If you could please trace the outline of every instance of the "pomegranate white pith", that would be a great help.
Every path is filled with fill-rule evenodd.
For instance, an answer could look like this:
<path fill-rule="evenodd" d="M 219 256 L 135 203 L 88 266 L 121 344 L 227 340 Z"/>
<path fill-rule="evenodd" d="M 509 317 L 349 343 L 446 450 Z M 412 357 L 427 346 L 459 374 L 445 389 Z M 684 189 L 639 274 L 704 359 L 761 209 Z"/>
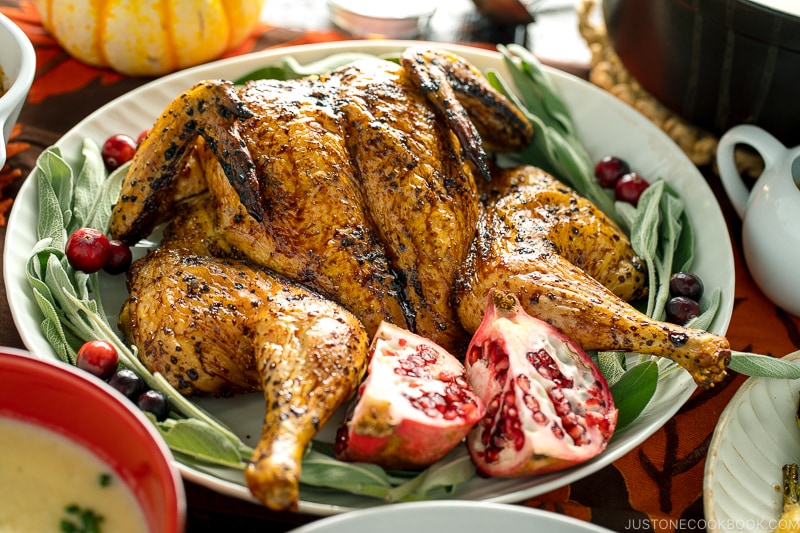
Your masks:
<path fill-rule="evenodd" d="M 572 341 L 552 326 L 526 314 L 513 294 L 492 292 L 481 326 L 476 332 L 468 349 L 466 360 L 467 376 L 470 384 L 486 405 L 486 413 L 467 436 L 467 445 L 473 460 L 480 471 L 487 475 L 505 477 L 523 476 L 556 471 L 587 461 L 604 450 L 615 428 L 617 412 L 605 378 L 587 354 Z"/>
<path fill-rule="evenodd" d="M 483 402 L 474 394 L 467 381 L 465 368 L 454 356 L 430 341 L 384 321 L 377 331 L 370 349 L 370 360 L 367 377 L 360 387 L 354 404 L 343 426 L 338 430 L 335 448 L 337 457 L 342 460 L 371 462 L 390 469 L 422 468 L 436 462 L 462 441 L 472 427 L 484 414 Z"/>

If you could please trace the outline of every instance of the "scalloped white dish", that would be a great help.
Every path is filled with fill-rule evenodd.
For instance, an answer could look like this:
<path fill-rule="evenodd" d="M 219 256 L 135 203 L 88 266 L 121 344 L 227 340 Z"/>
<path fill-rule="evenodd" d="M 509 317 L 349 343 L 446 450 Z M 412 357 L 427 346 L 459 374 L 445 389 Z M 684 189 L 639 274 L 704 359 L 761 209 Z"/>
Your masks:
<path fill-rule="evenodd" d="M 709 533 L 719 533 L 731 531 L 746 531 L 751 533 L 772 532 L 777 525 L 782 509 L 782 468 L 785 463 L 800 463 L 800 431 L 795 416 L 800 398 L 800 380 L 786 380 L 763 378 L 749 378 L 737 391 L 721 414 L 710 443 L 704 474 L 704 511 Z M 784 359 L 800 366 L 800 351 L 785 355 Z"/>
<path fill-rule="evenodd" d="M 552 78 L 574 115 L 581 136 L 591 156 L 598 159 L 604 155 L 613 154 L 624 158 L 644 176 L 663 177 L 683 197 L 696 235 L 695 270 L 708 288 L 719 287 L 722 292 L 722 302 L 717 316 L 709 330 L 724 335 L 733 309 L 734 283 L 733 255 L 725 221 L 711 189 L 693 164 L 667 136 L 636 111 L 589 83 L 559 71 L 551 70 Z M 67 159 L 77 160 L 82 139 L 88 137 L 102 143 L 109 135 L 124 132 L 134 135 L 150 126 L 166 105 L 195 82 L 211 78 L 234 79 L 266 65 L 279 63 L 283 57 L 291 55 L 304 64 L 340 52 L 395 53 L 416 42 L 388 41 L 355 41 L 277 49 L 209 64 L 180 72 L 152 82 L 119 98 L 90 115 L 57 142 Z M 515 502 L 550 491 L 592 474 L 628 452 L 660 428 L 685 403 L 696 387 L 686 371 L 671 372 L 660 381 L 655 397 L 643 414 L 626 430 L 615 435 L 605 452 L 591 461 L 561 473 L 509 480 L 475 478 L 459 487 L 452 499 Z M 25 265 L 36 240 L 37 205 L 35 183 L 28 179 L 20 190 L 9 220 L 4 259 L 4 276 L 14 321 L 26 346 L 41 357 L 56 357 L 39 329 L 41 316 L 26 282 Z M 252 445 L 254 436 L 259 435 L 264 406 L 263 400 L 256 394 L 225 400 L 203 401 L 202 406 L 218 416 Z M 382 504 L 379 500 L 349 494 L 303 487 L 299 508 L 301 512 L 323 515 Z M 222 493 L 244 499 L 252 499 L 240 472 L 217 469 L 199 470 L 182 464 L 183 476 Z M 126 295 L 123 278 L 101 275 L 101 297 L 110 322 L 116 323 L 116 313 Z M 495 69 L 506 79 L 510 79 L 498 53 L 475 48 L 438 44 L 460 54 L 481 69 Z M 319 439 L 331 440 L 335 429 L 327 426 L 319 435 Z"/>

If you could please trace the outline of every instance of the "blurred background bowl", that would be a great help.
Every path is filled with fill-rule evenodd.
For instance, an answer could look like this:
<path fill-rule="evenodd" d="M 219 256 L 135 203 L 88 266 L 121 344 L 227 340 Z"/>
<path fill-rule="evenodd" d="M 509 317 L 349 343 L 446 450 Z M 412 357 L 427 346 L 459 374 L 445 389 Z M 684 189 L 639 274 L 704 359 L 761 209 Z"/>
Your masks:
<path fill-rule="evenodd" d="M 16 122 L 34 78 L 36 59 L 32 44 L 22 30 L 0 12 L 0 84 L 2 88 L 0 92 L 0 169 L 5 165 L 6 157 L 6 146 L 13 127 Z"/>
<path fill-rule="evenodd" d="M 101 380 L 75 367 L 53 360 L 37 359 L 27 352 L 0 347 L 0 416 L 26 422 L 64 436 L 88 450 L 113 469 L 132 491 L 148 523 L 149 531 L 161 533 L 181 533 L 185 527 L 186 502 L 182 481 L 169 449 L 152 424 L 132 402 Z"/>
<path fill-rule="evenodd" d="M 625 67 L 638 82 L 660 102 L 692 123 L 720 136 L 732 126 L 742 123 L 756 124 L 767 130 L 788 146 L 800 145 L 800 101 L 798 89 L 798 74 L 800 70 L 800 0 L 604 0 L 603 13 L 610 43 Z"/>
<path fill-rule="evenodd" d="M 357 38 L 373 38 L 412 39 L 425 35 L 427 27 L 437 7 L 438 2 L 434 0 L 407 0 L 397 3 L 388 3 L 384 1 L 366 0 L 328 0 L 327 4 L 330 12 L 331 22 L 340 29 Z"/>

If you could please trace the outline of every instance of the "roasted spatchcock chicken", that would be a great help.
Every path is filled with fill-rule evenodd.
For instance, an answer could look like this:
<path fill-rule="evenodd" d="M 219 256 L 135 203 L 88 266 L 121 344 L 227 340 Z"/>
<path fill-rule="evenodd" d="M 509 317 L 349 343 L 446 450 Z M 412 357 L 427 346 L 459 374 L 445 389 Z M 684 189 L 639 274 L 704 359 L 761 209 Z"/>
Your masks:
<path fill-rule="evenodd" d="M 120 317 L 120 327 L 137 346 L 144 363 L 189 395 L 263 388 L 268 412 L 261 440 L 245 475 L 254 494 L 271 508 L 296 507 L 298 459 L 311 436 L 356 387 L 363 373 L 364 343 L 384 320 L 411 330 L 460 356 L 481 317 L 490 287 L 512 289 L 532 314 L 556 325 L 587 349 L 634 351 L 669 356 L 685 366 L 699 384 L 710 385 L 722 379 L 730 351 L 725 338 L 654 321 L 623 301 L 644 295 L 646 276 L 625 235 L 591 204 L 540 171 L 529 167 L 492 173 L 486 151 L 520 150 L 535 134 L 525 117 L 470 64 L 449 52 L 410 47 L 398 64 L 377 59 L 361 60 L 330 73 L 292 81 L 260 80 L 236 90 L 228 81 L 204 81 L 187 90 L 170 104 L 138 149 L 111 215 L 111 235 L 131 244 L 149 235 L 158 223 L 169 220 L 159 252 L 151 252 L 133 268 L 128 280 L 131 294 Z M 334 323 L 338 327 L 325 344 L 318 333 Z"/>

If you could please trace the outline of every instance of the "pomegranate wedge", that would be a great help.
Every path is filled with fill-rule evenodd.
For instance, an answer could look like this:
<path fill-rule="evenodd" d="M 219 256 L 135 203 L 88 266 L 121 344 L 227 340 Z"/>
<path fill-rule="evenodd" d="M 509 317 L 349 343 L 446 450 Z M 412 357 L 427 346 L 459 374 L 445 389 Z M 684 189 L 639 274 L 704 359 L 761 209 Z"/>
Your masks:
<path fill-rule="evenodd" d="M 342 460 L 371 462 L 389 469 L 404 469 L 423 468 L 437 461 L 462 441 L 472 427 L 484 414 L 483 404 L 468 385 L 464 366 L 452 355 L 431 341 L 384 321 L 377 330 L 370 349 L 370 360 L 367 377 L 358 390 L 357 396 L 345 423 L 338 429 L 335 447 L 337 457 Z"/>
<path fill-rule="evenodd" d="M 492 291 L 485 315 L 469 346 L 466 359 L 467 376 L 470 384 L 486 405 L 486 414 L 467 436 L 467 444 L 472 458 L 478 469 L 486 475 L 502 477 L 515 477 L 557 471 L 590 459 L 604 450 L 615 428 L 617 412 L 605 378 L 587 354 L 572 341 L 552 326 L 527 314 L 513 294 Z"/>

